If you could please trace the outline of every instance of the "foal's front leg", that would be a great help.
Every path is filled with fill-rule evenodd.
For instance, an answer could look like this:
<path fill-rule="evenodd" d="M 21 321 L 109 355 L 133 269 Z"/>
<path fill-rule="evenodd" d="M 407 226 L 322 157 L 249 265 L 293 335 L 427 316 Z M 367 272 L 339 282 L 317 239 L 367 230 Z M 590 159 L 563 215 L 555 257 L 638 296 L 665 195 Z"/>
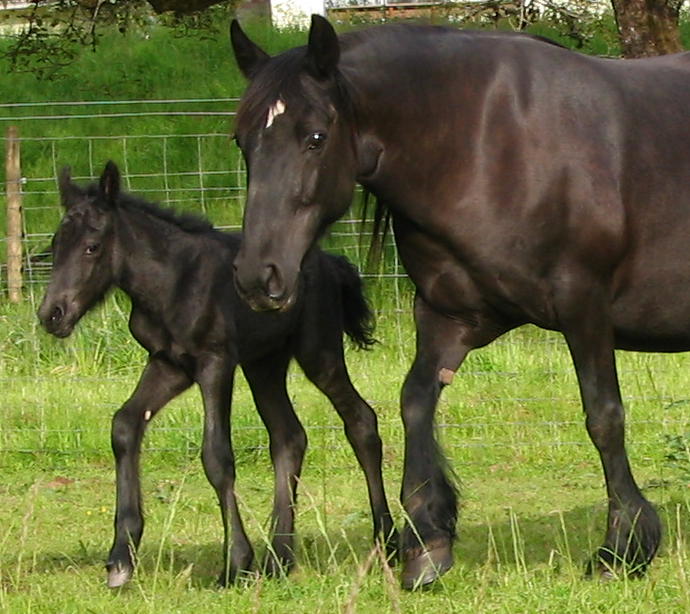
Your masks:
<path fill-rule="evenodd" d="M 235 480 L 235 464 L 231 438 L 230 419 L 233 379 L 236 363 L 226 355 L 206 355 L 199 359 L 196 378 L 202 392 L 205 414 L 202 453 L 202 460 L 206 476 L 216 492 L 220 507 L 224 532 L 223 560 L 224 566 L 219 578 L 219 584 L 223 586 L 235 581 L 242 573 L 249 572 L 253 559 L 253 551 L 243 526 L 234 490 Z"/>
<path fill-rule="evenodd" d="M 108 587 L 115 588 L 121 586 L 131 579 L 134 567 L 134 554 L 140 543 L 144 525 L 141 504 L 139 469 L 140 448 L 146 425 L 161 408 L 191 385 L 192 381 L 182 370 L 161 359 L 152 357 L 145 368 L 134 392 L 127 402 L 113 415 L 111 437 L 112 447 L 116 462 L 116 509 L 114 526 L 115 530 L 114 540 L 106 566 L 108 573 Z"/>
<path fill-rule="evenodd" d="M 296 500 L 297 485 L 307 442 L 306 434 L 294 411 L 286 390 L 286 374 L 291 355 L 284 351 L 273 353 L 262 359 L 243 365 L 243 370 L 252 392 L 257 409 L 269 433 L 271 457 L 274 469 L 274 499 L 271 523 L 271 543 L 262 567 L 267 574 L 273 576 L 287 573 L 294 564 L 294 507 Z"/>

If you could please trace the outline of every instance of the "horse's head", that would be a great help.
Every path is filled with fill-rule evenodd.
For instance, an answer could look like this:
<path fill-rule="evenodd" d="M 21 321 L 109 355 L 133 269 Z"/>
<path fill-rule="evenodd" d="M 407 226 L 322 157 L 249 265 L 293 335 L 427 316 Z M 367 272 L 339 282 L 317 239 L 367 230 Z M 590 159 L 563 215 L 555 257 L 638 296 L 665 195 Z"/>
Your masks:
<path fill-rule="evenodd" d="M 244 239 L 235 262 L 237 290 L 255 310 L 288 309 L 294 302 L 302 259 L 330 223 L 342 216 L 350 205 L 355 184 L 356 166 L 352 111 L 343 78 L 338 69 L 339 43 L 333 28 L 324 18 L 313 16 L 307 46 L 293 49 L 271 58 L 247 37 L 235 20 L 231 25 L 231 38 L 236 59 L 241 70 L 250 82 L 237 114 L 236 139 L 246 161 L 248 177 L 248 193 L 243 225 Z"/>
<path fill-rule="evenodd" d="M 82 189 L 71 181 L 69 168 L 65 167 L 60 173 L 59 182 L 60 197 L 65 213 L 52 241 L 53 264 L 50 281 L 38 312 L 39 319 L 48 332 L 59 337 L 65 337 L 69 335 L 80 318 L 103 297 L 113 283 L 113 254 L 114 230 L 113 213 L 119 194 L 119 172 L 114 162 L 108 162 L 97 185 Z"/>

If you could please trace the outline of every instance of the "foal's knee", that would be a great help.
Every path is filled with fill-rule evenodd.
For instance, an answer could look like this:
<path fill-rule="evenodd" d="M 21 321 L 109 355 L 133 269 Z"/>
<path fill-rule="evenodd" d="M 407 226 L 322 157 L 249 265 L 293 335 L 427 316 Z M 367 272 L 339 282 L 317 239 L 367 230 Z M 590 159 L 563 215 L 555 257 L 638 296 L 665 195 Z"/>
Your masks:
<path fill-rule="evenodd" d="M 270 434 L 271 441 L 270 445 L 270 449 L 274 464 L 278 464 L 283 460 L 287 460 L 289 465 L 300 467 L 305 454 L 308 442 L 306 432 L 300 423 L 296 422 L 290 432 L 278 438 L 274 433 Z"/>
<path fill-rule="evenodd" d="M 229 484 L 230 485 L 234 484 L 236 474 L 234 458 L 228 445 L 228 449 L 219 449 L 217 446 L 204 442 L 201 455 L 202 463 L 207 479 L 216 490 L 218 490 Z"/>
<path fill-rule="evenodd" d="M 111 427 L 111 444 L 114 454 L 119 457 L 135 450 L 139 440 L 142 426 L 137 418 L 138 417 L 128 410 L 127 406 L 124 406 L 113 415 Z"/>

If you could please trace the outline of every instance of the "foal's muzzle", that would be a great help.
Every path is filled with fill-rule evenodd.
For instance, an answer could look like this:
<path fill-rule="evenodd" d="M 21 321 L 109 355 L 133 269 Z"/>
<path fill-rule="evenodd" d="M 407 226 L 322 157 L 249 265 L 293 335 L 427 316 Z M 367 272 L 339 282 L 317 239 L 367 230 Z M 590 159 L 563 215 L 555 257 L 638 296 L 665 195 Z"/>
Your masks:
<path fill-rule="evenodd" d="M 55 336 L 62 338 L 69 336 L 73 329 L 73 325 L 66 317 L 66 308 L 64 304 L 58 303 L 53 303 L 49 304 L 43 303 L 39 309 L 38 314 L 39 319 L 46 331 Z"/>

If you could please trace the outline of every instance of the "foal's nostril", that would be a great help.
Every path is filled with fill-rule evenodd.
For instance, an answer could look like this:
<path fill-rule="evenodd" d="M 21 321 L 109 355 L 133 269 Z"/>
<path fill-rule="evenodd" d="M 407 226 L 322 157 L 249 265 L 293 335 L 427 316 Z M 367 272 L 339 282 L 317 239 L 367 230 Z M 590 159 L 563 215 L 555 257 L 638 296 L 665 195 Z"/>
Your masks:
<path fill-rule="evenodd" d="M 55 324 L 61 321 L 64 316 L 64 312 L 63 308 L 58 305 L 56 305 L 51 312 L 49 318 L 50 323 Z"/>

